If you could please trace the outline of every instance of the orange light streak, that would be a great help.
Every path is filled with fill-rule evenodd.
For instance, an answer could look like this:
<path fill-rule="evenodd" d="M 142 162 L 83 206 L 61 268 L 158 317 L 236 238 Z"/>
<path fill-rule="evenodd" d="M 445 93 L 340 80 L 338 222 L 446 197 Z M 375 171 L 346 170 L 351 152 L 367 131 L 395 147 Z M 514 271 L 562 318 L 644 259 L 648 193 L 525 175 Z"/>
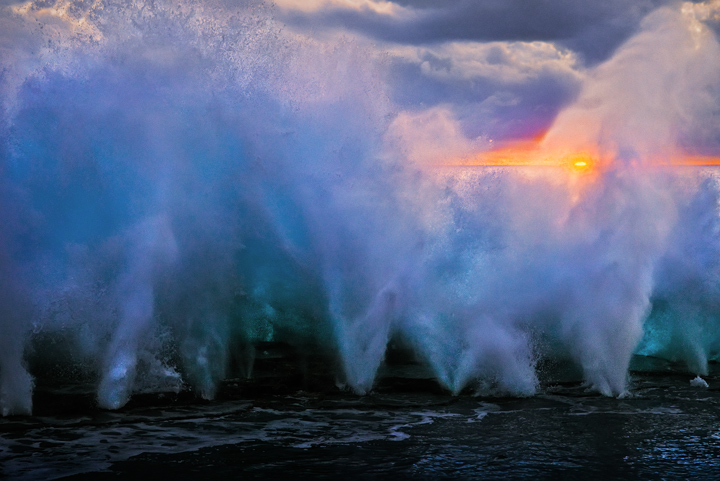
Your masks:
<path fill-rule="evenodd" d="M 691 166 L 695 167 L 700 166 L 720 166 L 720 157 L 714 156 L 702 156 L 694 155 L 692 156 L 687 156 L 679 160 L 674 161 L 671 165 L 674 166 Z"/>
<path fill-rule="evenodd" d="M 538 167 L 563 168 L 578 173 L 588 173 L 593 170 L 596 161 L 589 151 L 565 152 L 550 151 L 541 147 L 538 140 L 516 142 L 488 151 L 483 152 L 473 156 L 461 159 L 456 159 L 436 165 L 440 167 Z"/>
<path fill-rule="evenodd" d="M 488 151 L 482 152 L 470 157 L 455 159 L 437 164 L 436 167 L 539 167 L 562 168 L 575 173 L 586 174 L 593 172 L 600 165 L 610 165 L 608 161 L 603 159 L 590 148 L 573 152 L 550 150 L 541 145 L 541 138 L 532 140 L 513 142 Z M 686 155 L 680 155 L 669 161 L 644 164 L 644 168 L 691 167 L 720 167 L 720 156 Z"/>

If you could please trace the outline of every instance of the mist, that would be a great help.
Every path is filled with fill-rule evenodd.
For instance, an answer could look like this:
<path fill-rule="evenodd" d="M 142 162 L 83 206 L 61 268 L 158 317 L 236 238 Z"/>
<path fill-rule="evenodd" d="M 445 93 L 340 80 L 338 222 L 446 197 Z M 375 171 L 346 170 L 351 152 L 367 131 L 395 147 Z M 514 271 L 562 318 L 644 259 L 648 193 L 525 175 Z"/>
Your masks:
<path fill-rule="evenodd" d="M 681 167 L 676 164 L 693 155 L 717 155 L 720 46 L 707 22 L 717 10 L 714 3 L 661 7 L 646 15 L 635 32 L 604 61 L 589 68 L 546 47 L 542 66 L 522 57 L 524 81 L 537 85 L 533 67 L 547 76 L 560 71 L 569 92 L 546 109 L 546 130 L 535 147 L 542 156 L 561 159 L 579 152 L 593 159 L 591 170 L 458 165 L 456 161 L 517 141 L 517 130 L 495 128 L 523 110 L 489 108 L 471 116 L 460 95 L 430 106 L 394 99 L 404 77 L 394 77 L 397 45 L 382 46 L 364 37 L 289 29 L 276 19 L 279 7 L 255 1 L 239 7 L 219 2 L 150 3 L 139 5 L 61 1 L 0 6 L 0 98 L 3 110 L 0 125 L 0 403 L 3 415 L 32 413 L 34 366 L 59 365 L 60 382 L 93 382 L 100 407 L 118 410 L 136 393 L 191 390 L 210 400 L 239 358 L 249 376 L 256 342 L 286 342 L 301 350 L 322 352 L 336 361 L 337 385 L 363 395 L 371 391 L 391 340 L 405 344 L 452 394 L 469 388 L 479 395 L 531 396 L 540 390 L 539 365 L 549 360 L 572 363 L 590 389 L 609 396 L 627 395 L 629 363 L 636 354 L 684 362 L 690 373 L 704 375 L 718 354 L 720 328 L 717 296 L 720 254 L 717 173 L 710 167 Z M 481 60 L 480 76 L 498 73 Z"/>

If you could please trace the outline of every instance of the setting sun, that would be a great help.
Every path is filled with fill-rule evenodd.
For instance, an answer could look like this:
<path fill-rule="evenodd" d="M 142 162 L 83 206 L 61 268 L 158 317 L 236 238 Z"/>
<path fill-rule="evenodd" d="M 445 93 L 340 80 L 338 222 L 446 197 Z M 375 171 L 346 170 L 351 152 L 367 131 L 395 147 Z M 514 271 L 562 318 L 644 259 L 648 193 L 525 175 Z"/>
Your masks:
<path fill-rule="evenodd" d="M 585 153 L 579 153 L 568 156 L 567 164 L 571 165 L 574 171 L 579 172 L 586 172 L 591 170 L 593 165 L 593 159 L 589 154 Z"/>

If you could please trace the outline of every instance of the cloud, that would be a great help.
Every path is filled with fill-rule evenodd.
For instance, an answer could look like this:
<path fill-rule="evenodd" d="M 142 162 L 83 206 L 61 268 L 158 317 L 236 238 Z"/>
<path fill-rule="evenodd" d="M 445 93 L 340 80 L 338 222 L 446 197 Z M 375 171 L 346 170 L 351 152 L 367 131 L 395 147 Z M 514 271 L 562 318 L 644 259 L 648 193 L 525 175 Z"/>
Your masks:
<path fill-rule="evenodd" d="M 556 42 L 578 51 L 590 64 L 605 59 L 624 41 L 635 32 L 640 21 L 646 14 L 670 0 L 611 0 L 606 2 L 563 0 L 540 2 L 527 2 L 523 0 L 492 0 L 481 2 L 468 0 L 440 1 L 426 0 L 417 3 L 406 0 L 394 2 L 376 2 L 368 0 L 350 7 L 347 1 L 325 1 L 311 13 L 294 8 L 287 0 L 282 0 L 279 17 L 290 25 L 313 28 L 338 28 L 354 30 L 375 39 L 405 44 L 426 44 L 450 41 L 538 41 Z M 398 6 L 393 9 L 388 3 Z"/>
<path fill-rule="evenodd" d="M 396 2 L 368 0 L 275 0 L 274 3 L 282 8 L 299 10 L 306 12 L 314 12 L 320 10 L 331 8 L 341 8 L 359 11 L 368 11 L 380 14 L 398 14 L 402 7 Z"/>
<path fill-rule="evenodd" d="M 718 110 L 720 75 L 720 43 L 688 9 L 661 8 L 643 19 L 641 31 L 619 49 L 611 59 L 589 72 L 577 102 L 561 114 L 545 140 L 549 144 L 579 149 L 584 145 L 598 146 L 603 157 L 620 159 L 627 162 L 657 162 L 668 161 L 678 154 L 678 147 L 688 144 L 712 151 L 717 130 L 706 128 L 712 124 Z"/>
<path fill-rule="evenodd" d="M 413 112 L 438 106 L 453 109 L 461 120 L 464 132 L 471 138 L 479 137 L 500 138 L 536 136 L 548 128 L 558 111 L 576 97 L 583 75 L 576 57 L 572 52 L 544 42 L 491 42 L 487 43 L 467 42 L 455 42 L 431 47 L 419 47 L 403 46 L 390 49 L 391 56 L 389 85 L 391 97 L 396 104 Z"/>

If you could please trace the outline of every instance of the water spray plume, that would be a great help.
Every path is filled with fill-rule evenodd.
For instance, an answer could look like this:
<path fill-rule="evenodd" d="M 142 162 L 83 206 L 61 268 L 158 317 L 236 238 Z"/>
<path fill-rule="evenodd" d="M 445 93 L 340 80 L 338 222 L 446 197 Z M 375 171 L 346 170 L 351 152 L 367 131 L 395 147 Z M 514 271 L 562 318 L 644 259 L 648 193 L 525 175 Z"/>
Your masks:
<path fill-rule="evenodd" d="M 310 38 L 283 28 L 273 18 L 273 7 L 257 1 L 233 8 L 224 2 L 137 3 L 62 1 L 47 10 L 45 1 L 0 8 L 0 220 L 0 405 L 3 415 L 31 413 L 34 382 L 59 379 L 92 384 L 101 407 L 119 409 L 136 393 L 191 389 L 209 400 L 240 358 L 250 376 L 254 346 L 277 341 L 332 359 L 339 384 L 361 394 L 372 390 L 390 342 L 409 348 L 447 391 L 526 396 L 542 388 L 541 367 L 565 362 L 576 366 L 588 387 L 608 396 L 627 392 L 629 364 L 635 354 L 684 361 L 689 371 L 702 375 L 720 355 L 720 229 L 718 176 L 715 123 L 720 69 L 720 45 L 703 22 L 705 10 L 680 6 L 659 8 L 645 18 L 638 32 L 604 62 L 577 75 L 583 81 L 576 99 L 561 110 L 542 138 L 502 143 L 493 149 L 466 135 L 452 107 L 405 112 L 387 95 L 388 61 L 362 40 Z"/>

